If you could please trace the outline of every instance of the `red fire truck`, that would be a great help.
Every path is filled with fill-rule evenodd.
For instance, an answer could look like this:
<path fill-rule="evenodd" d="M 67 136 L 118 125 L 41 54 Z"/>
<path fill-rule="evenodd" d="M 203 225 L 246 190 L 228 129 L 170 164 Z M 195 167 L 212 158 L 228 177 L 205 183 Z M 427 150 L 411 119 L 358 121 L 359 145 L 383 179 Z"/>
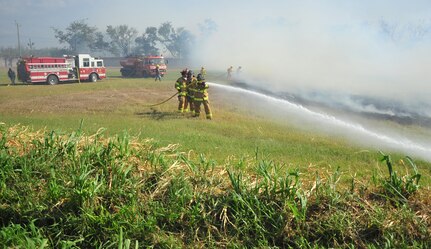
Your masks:
<path fill-rule="evenodd" d="M 120 71 L 123 77 L 154 77 L 156 74 L 156 66 L 159 65 L 160 73 L 162 77 L 167 73 L 167 66 L 165 60 L 163 56 L 153 56 L 133 55 L 126 58 L 120 61 L 121 68 Z"/>
<path fill-rule="evenodd" d="M 106 78 L 106 70 L 102 59 L 94 58 L 87 54 L 79 54 L 75 56 L 53 57 L 29 57 L 20 59 L 17 66 L 18 78 L 20 81 L 29 83 L 44 82 L 48 84 L 53 85 L 66 81 L 86 81 L 95 82 L 100 79 Z"/>

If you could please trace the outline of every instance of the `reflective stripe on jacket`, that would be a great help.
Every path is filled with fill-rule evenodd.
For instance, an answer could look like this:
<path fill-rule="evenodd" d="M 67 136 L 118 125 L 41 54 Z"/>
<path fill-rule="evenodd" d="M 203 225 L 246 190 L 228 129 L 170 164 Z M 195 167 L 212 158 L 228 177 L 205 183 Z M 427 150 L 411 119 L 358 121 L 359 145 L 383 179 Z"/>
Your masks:
<path fill-rule="evenodd" d="M 198 80 L 198 82 L 195 89 L 194 90 L 194 100 L 197 101 L 201 101 L 208 100 L 208 93 L 207 91 L 209 87 L 205 82 L 199 82 Z"/>
<path fill-rule="evenodd" d="M 197 83 L 197 79 L 194 77 L 193 76 L 189 83 L 188 81 L 187 88 L 187 96 L 192 97 L 194 96 L 194 94 L 196 87 Z"/>
<path fill-rule="evenodd" d="M 179 93 L 177 94 L 180 96 L 186 96 L 187 94 L 187 83 L 186 79 L 185 79 L 181 77 L 179 78 L 178 78 L 175 84 L 175 87 Z"/>

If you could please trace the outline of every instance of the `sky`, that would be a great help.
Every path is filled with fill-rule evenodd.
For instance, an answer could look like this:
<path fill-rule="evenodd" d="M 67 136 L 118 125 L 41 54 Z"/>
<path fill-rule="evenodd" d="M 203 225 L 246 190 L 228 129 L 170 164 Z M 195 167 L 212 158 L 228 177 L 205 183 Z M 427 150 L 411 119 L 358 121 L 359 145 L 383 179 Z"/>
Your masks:
<path fill-rule="evenodd" d="M 196 63 L 201 64 L 213 69 L 225 70 L 230 65 L 243 67 L 245 72 L 256 81 L 270 81 L 272 89 L 280 86 L 294 88 L 298 91 L 313 88 L 322 88 L 329 91 L 336 89 L 340 91 L 348 91 L 353 94 L 361 94 L 365 92 L 370 94 L 392 96 L 406 102 L 412 98 L 427 99 L 431 90 L 431 77 L 429 67 L 431 63 L 431 0 L 382 0 L 378 1 L 370 0 L 359 1 L 347 0 L 318 1 L 304 0 L 299 1 L 285 0 L 199 0 L 164 0 L 152 1 L 130 0 L 0 0 L 0 47 L 17 46 L 17 24 L 19 25 L 21 46 L 25 46 L 31 40 L 36 48 L 61 46 L 54 37 L 53 27 L 63 30 L 73 21 L 82 20 L 104 32 L 107 26 L 125 24 L 135 28 L 142 34 L 147 26 L 158 26 L 168 20 L 175 27 L 184 27 L 192 32 L 197 38 L 197 43 L 193 50 Z M 206 20 L 210 20 L 214 28 L 211 32 L 202 33 L 201 26 Z"/>

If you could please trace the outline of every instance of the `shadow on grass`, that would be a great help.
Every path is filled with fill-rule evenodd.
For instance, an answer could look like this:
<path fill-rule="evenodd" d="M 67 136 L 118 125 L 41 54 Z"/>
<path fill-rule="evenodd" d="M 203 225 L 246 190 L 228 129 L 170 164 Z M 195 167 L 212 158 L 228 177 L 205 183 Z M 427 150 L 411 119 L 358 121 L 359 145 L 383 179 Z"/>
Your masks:
<path fill-rule="evenodd" d="M 0 86 L 4 87 L 8 87 L 8 86 L 12 87 L 25 86 L 31 85 L 32 84 L 24 83 L 17 83 L 13 84 L 9 83 L 0 83 Z"/>
<path fill-rule="evenodd" d="M 31 83 L 21 82 L 16 82 L 15 84 L 7 83 L 0 83 L 0 86 L 8 87 L 7 86 L 13 87 L 32 86 L 45 86 L 52 87 L 56 85 L 60 85 L 85 84 L 95 84 L 94 82 L 84 81 L 79 82 L 77 81 L 62 81 L 57 84 L 53 85 L 51 85 L 45 82 L 35 82 Z"/>
<path fill-rule="evenodd" d="M 149 108 L 151 109 L 147 111 L 137 112 L 134 114 L 142 118 L 147 118 L 155 120 L 166 120 L 175 119 L 188 118 L 192 118 L 191 115 L 186 114 L 188 113 L 167 112 L 162 112 L 157 110 L 153 108 Z"/>

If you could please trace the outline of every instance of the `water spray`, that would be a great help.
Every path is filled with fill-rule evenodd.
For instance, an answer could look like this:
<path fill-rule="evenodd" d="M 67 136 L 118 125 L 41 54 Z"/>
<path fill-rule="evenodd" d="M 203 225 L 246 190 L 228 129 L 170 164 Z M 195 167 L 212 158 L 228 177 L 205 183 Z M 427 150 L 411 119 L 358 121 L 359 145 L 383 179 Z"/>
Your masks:
<path fill-rule="evenodd" d="M 208 82 L 212 87 L 222 89 L 225 91 L 235 92 L 244 94 L 260 99 L 269 101 L 292 111 L 296 111 L 306 115 L 310 118 L 325 122 L 329 125 L 333 126 L 338 129 L 343 129 L 347 131 L 355 132 L 356 135 L 360 135 L 362 137 L 367 137 L 386 146 L 406 153 L 410 153 L 429 161 L 431 161 L 431 146 L 425 146 L 417 143 L 406 138 L 396 138 L 367 129 L 360 125 L 348 122 L 331 115 L 310 110 L 302 105 L 294 103 L 284 99 L 241 88 Z"/>

